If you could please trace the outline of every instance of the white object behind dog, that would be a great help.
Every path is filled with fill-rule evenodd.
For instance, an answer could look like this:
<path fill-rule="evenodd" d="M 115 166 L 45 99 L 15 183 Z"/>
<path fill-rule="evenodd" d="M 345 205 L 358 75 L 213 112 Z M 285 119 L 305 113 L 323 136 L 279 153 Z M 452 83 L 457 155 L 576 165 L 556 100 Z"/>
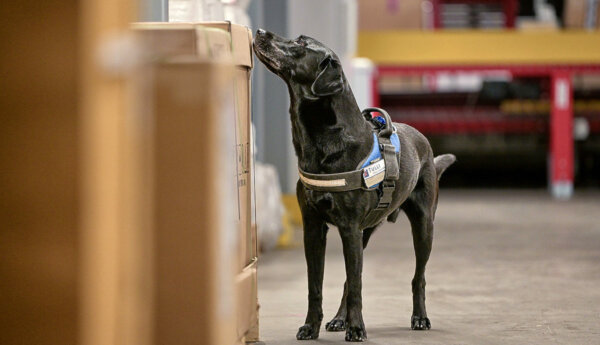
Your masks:
<path fill-rule="evenodd" d="M 261 250 L 267 251 L 273 249 L 277 244 L 277 242 L 283 230 L 282 218 L 284 213 L 284 208 L 282 204 L 281 197 L 282 196 L 277 171 L 273 165 L 255 162 L 256 218 L 259 246 Z"/>

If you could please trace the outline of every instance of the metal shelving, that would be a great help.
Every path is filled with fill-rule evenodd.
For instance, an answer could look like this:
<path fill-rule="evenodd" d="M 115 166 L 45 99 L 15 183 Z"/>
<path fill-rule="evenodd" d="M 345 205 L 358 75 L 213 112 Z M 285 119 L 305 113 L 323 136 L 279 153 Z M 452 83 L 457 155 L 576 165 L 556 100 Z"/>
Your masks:
<path fill-rule="evenodd" d="M 373 82 L 373 98 L 375 103 L 379 104 L 378 78 L 389 76 L 404 76 L 470 73 L 485 75 L 502 74 L 517 77 L 548 78 L 550 91 L 550 115 L 547 119 L 526 117 L 514 119 L 504 116 L 497 110 L 484 108 L 464 110 L 440 107 L 414 113 L 414 124 L 424 130 L 445 134 L 468 132 L 485 133 L 491 131 L 532 133 L 546 130 L 550 138 L 548 173 L 552 194 L 558 198 L 570 198 L 573 192 L 574 163 L 573 120 L 573 98 L 572 79 L 574 74 L 600 74 L 600 34 L 580 31 L 532 32 L 507 31 L 479 31 L 393 32 L 363 32 L 359 34 L 359 56 L 371 58 L 378 66 Z M 592 129 L 599 127 L 596 117 L 592 116 Z"/>

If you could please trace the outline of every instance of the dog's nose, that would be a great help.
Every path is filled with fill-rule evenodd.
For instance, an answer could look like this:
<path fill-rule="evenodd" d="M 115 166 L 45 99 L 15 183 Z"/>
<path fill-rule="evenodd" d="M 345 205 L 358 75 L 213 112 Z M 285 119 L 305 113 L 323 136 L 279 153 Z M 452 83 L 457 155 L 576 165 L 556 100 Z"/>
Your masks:
<path fill-rule="evenodd" d="M 258 29 L 256 33 L 257 38 L 258 37 L 261 36 L 268 39 L 273 37 L 275 36 L 272 32 L 262 29 Z"/>

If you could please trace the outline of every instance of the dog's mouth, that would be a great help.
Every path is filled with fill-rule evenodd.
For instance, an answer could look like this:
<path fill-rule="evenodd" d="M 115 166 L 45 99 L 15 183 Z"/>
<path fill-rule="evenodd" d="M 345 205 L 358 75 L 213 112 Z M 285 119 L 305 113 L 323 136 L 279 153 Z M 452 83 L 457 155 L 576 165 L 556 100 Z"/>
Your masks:
<path fill-rule="evenodd" d="M 280 38 L 274 34 L 261 29 L 258 29 L 253 43 L 254 51 L 259 60 L 265 64 L 273 73 L 278 74 L 282 71 L 283 65 L 280 57 L 277 56 L 277 52 L 280 50 L 275 41 Z"/>
<path fill-rule="evenodd" d="M 280 62 L 269 55 L 266 48 L 263 47 L 264 43 L 259 43 L 256 39 L 253 45 L 254 47 L 254 51 L 259 60 L 263 62 L 264 64 L 275 72 L 280 70 L 281 66 Z"/>

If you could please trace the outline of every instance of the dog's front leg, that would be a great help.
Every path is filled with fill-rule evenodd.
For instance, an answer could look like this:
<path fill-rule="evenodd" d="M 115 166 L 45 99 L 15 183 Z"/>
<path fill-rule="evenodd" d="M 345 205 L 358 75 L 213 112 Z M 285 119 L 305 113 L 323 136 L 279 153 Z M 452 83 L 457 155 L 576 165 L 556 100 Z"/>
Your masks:
<path fill-rule="evenodd" d="M 362 233 L 356 225 L 348 227 L 340 228 L 340 234 L 342 238 L 346 272 L 347 292 L 346 300 L 347 306 L 347 312 L 346 341 L 363 341 L 367 338 L 367 334 L 362 317 L 362 297 L 361 293 L 362 285 L 363 244 L 362 239 Z"/>
<path fill-rule="evenodd" d="M 333 319 L 326 324 L 327 331 L 342 331 L 346 330 L 347 303 L 348 284 L 345 281 L 343 292 L 343 296 L 337 313 Z M 362 244 L 363 252 L 366 247 L 368 243 L 371 236 L 377 227 L 366 228 L 362 233 Z"/>
<path fill-rule="evenodd" d="M 318 338 L 323 315 L 322 308 L 322 291 L 327 228 L 326 224 L 309 210 L 303 210 L 304 238 L 304 243 L 305 255 L 307 264 L 309 297 L 308 300 L 308 310 L 305 323 L 299 330 L 296 336 L 298 340 L 306 340 Z"/>

